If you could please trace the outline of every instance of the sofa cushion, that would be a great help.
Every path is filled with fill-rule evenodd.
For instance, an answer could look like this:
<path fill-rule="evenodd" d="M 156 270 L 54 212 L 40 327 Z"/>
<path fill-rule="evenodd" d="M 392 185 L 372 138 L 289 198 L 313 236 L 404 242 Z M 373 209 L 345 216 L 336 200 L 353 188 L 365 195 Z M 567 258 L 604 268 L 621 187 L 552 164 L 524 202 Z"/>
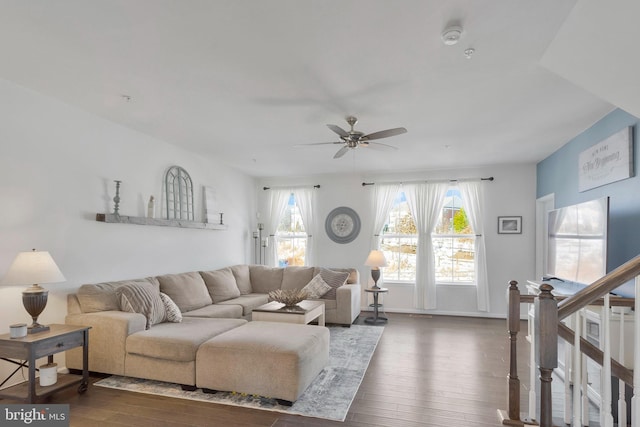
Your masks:
<path fill-rule="evenodd" d="M 219 269 L 221 270 L 199 272 L 203 279 L 214 304 L 228 300 L 240 296 L 241 294 L 236 284 L 236 280 L 230 268 Z"/>
<path fill-rule="evenodd" d="M 320 268 L 318 272 L 322 278 L 332 289 L 327 292 L 323 297 L 323 299 L 336 299 L 336 289 L 341 286 L 345 284 L 349 276 L 349 272 L 342 272 L 326 269 L 328 268 Z"/>
<path fill-rule="evenodd" d="M 118 298 L 115 291 L 119 287 L 126 284 L 141 282 L 146 282 L 151 283 L 158 288 L 160 286 L 155 278 L 146 278 L 142 279 L 118 281 L 114 282 L 109 282 L 94 284 L 87 284 L 80 286 L 77 292 L 77 297 L 82 313 L 89 313 L 103 311 L 120 310 L 120 306 Z"/>
<path fill-rule="evenodd" d="M 323 277 L 319 274 L 314 276 L 312 280 L 305 286 L 301 289 L 308 293 L 308 298 L 313 299 L 318 299 L 323 297 L 326 293 L 332 289 L 322 278 Z"/>
<path fill-rule="evenodd" d="M 247 323 L 244 319 L 205 319 L 184 317 L 182 324 L 172 323 L 163 323 L 155 326 L 148 330 L 138 332 L 131 335 L 126 339 L 126 352 L 148 357 L 183 362 L 190 362 L 195 360 L 196 353 L 200 345 L 211 338 Z"/>
<path fill-rule="evenodd" d="M 238 319 L 243 317 L 243 308 L 239 305 L 226 305 L 223 303 L 218 304 L 213 304 L 191 311 L 182 313 L 183 317 L 217 318 L 234 318 Z"/>
<path fill-rule="evenodd" d="M 249 294 L 253 292 L 251 282 L 249 267 L 249 265 L 245 264 L 241 264 L 230 267 L 234 276 L 236 280 L 236 284 L 242 295 Z"/>
<path fill-rule="evenodd" d="M 171 300 L 169 296 L 163 293 L 160 293 L 160 296 L 163 302 L 166 314 L 166 320 L 169 322 L 178 323 L 182 322 L 182 314 L 178 306 Z"/>
<path fill-rule="evenodd" d="M 311 281 L 314 276 L 314 267 L 292 266 L 284 268 L 281 289 L 284 290 L 300 290 Z"/>
<path fill-rule="evenodd" d="M 268 301 L 268 294 L 259 294 L 254 294 L 242 295 L 239 297 L 231 300 L 225 301 L 217 305 L 238 305 L 242 307 L 242 316 L 248 316 L 253 310 L 253 309 L 267 303 Z"/>
<path fill-rule="evenodd" d="M 120 286 L 115 290 L 120 303 L 120 309 L 127 312 L 138 313 L 144 315 L 146 319 L 146 329 L 148 329 L 153 325 L 160 323 L 166 320 L 166 313 L 163 302 L 160 296 L 160 292 L 150 283 L 146 282 L 139 282 L 135 283 L 131 283 Z"/>
<path fill-rule="evenodd" d="M 267 294 L 273 290 L 280 289 L 282 282 L 284 268 L 272 268 L 260 265 L 252 265 L 249 269 L 252 288 L 254 293 L 263 293 Z"/>
<path fill-rule="evenodd" d="M 187 273 L 162 275 L 157 277 L 160 284 L 160 290 L 171 298 L 176 304 L 182 312 L 194 310 L 212 304 L 212 300 L 202 277 L 198 272 L 189 272 Z"/>

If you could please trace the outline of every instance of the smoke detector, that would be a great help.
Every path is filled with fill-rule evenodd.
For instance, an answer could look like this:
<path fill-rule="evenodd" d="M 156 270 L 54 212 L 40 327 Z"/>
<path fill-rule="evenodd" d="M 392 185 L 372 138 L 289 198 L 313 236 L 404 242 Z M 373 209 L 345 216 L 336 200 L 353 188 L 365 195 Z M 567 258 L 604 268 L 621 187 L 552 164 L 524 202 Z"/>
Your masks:
<path fill-rule="evenodd" d="M 470 59 L 472 58 L 474 53 L 475 53 L 475 49 L 473 48 L 467 48 L 464 52 L 466 59 Z"/>
<path fill-rule="evenodd" d="M 442 40 L 444 44 L 449 46 L 457 44 L 462 34 L 463 30 L 462 26 L 451 26 L 446 28 L 441 35 Z"/>

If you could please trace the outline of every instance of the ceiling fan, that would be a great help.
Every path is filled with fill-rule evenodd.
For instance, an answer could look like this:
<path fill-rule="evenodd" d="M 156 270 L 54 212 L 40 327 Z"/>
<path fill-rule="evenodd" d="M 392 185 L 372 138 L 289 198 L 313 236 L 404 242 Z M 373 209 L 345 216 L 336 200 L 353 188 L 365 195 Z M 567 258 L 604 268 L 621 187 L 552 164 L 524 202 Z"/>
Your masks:
<path fill-rule="evenodd" d="M 337 125 L 327 124 L 327 126 L 339 136 L 341 141 L 305 144 L 301 144 L 304 146 L 315 145 L 344 144 L 332 158 L 336 159 L 345 155 L 347 151 L 360 147 L 366 147 L 392 149 L 398 150 L 396 147 L 378 142 L 371 141 L 373 140 L 385 138 L 402 134 L 408 131 L 403 127 L 389 129 L 368 134 L 354 130 L 354 126 L 358 120 L 354 116 L 350 116 L 345 119 L 350 126 L 350 131 L 346 131 Z"/>

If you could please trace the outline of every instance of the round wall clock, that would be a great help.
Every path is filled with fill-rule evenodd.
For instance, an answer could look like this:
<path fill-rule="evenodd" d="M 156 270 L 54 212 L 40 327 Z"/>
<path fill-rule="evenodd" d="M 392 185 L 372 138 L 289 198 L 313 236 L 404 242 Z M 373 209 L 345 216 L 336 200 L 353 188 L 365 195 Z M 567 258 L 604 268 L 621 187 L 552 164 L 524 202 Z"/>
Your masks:
<path fill-rule="evenodd" d="M 359 235 L 361 225 L 359 216 L 354 210 L 348 207 L 339 207 L 332 210 L 328 215 L 325 222 L 325 230 L 330 239 L 337 243 L 343 244 L 351 242 Z"/>

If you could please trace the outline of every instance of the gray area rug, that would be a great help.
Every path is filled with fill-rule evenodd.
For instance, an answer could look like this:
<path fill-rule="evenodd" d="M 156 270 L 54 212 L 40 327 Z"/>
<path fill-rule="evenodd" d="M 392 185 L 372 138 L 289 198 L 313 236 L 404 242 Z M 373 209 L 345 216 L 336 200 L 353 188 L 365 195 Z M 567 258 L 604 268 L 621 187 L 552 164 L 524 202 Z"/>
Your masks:
<path fill-rule="evenodd" d="M 349 328 L 339 327 L 330 327 L 330 355 L 328 364 L 296 402 L 290 407 L 279 405 L 274 399 L 258 396 L 227 392 L 221 392 L 214 394 L 205 394 L 199 389 L 193 392 L 183 391 L 179 385 L 174 384 L 128 377 L 112 376 L 96 382 L 97 386 L 177 398 L 187 399 L 273 411 L 340 421 L 344 421 L 350 406 L 361 383 L 374 351 L 385 327 L 353 325 Z"/>

